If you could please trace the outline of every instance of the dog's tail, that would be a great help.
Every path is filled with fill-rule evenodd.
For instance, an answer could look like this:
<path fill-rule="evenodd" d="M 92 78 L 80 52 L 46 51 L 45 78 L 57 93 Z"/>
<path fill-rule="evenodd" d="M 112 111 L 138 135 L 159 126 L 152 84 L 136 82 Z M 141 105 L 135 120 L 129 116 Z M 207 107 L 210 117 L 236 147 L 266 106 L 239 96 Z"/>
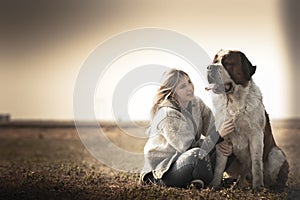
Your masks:
<path fill-rule="evenodd" d="M 274 146 L 277 146 L 275 140 L 273 136 L 271 127 L 268 113 L 265 110 L 265 116 L 266 122 L 264 130 L 264 145 L 263 156 L 263 160 L 266 161 L 270 152 Z"/>
<path fill-rule="evenodd" d="M 289 165 L 286 159 L 285 161 L 281 167 L 281 168 L 278 175 L 277 180 L 278 185 L 279 187 L 283 187 L 285 186 L 288 179 L 289 169 Z"/>

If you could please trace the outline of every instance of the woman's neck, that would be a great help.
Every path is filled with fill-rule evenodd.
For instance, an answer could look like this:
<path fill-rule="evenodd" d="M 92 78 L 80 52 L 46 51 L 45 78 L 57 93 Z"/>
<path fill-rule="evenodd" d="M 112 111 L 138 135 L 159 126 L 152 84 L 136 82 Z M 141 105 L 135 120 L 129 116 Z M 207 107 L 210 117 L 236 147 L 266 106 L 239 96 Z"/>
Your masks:
<path fill-rule="evenodd" d="M 188 109 L 187 108 L 189 104 L 189 101 L 181 102 L 179 100 L 179 106 L 184 109 Z"/>

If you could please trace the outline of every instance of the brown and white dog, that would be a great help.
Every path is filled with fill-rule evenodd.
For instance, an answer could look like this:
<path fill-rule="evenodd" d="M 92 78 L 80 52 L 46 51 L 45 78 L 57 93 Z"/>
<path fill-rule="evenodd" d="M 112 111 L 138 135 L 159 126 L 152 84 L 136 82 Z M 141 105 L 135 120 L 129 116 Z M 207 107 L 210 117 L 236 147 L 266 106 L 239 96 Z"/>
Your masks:
<path fill-rule="evenodd" d="M 268 115 L 263 104 L 261 91 L 254 82 L 251 77 L 255 73 L 256 69 L 241 51 L 222 50 L 217 53 L 212 64 L 207 67 L 208 76 L 207 76 L 210 86 L 205 89 L 213 91 L 213 101 L 216 111 L 215 115 L 216 121 L 216 128 L 219 130 L 226 118 L 232 118 L 235 127 L 235 131 L 224 139 L 233 144 L 233 153 L 237 158 L 230 167 L 227 172 L 231 175 L 235 176 L 239 176 L 239 185 L 243 187 L 250 184 L 248 181 L 252 180 L 252 188 L 259 191 L 264 185 L 269 186 L 284 186 L 288 178 L 289 166 L 284 153 L 276 144 L 272 132 Z M 222 179 L 227 159 L 221 152 L 217 151 L 217 157 L 214 177 L 210 186 L 218 186 Z"/>

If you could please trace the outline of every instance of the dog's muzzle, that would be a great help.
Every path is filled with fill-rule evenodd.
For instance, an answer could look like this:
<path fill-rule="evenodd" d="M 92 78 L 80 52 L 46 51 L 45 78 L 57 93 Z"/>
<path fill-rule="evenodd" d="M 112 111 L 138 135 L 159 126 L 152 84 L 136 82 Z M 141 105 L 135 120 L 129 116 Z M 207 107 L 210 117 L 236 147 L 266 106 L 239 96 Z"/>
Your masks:
<path fill-rule="evenodd" d="M 221 73 L 221 69 L 223 66 L 219 64 L 212 64 L 207 67 L 207 78 L 210 85 L 204 89 L 208 90 L 212 90 L 214 93 L 221 94 L 227 94 L 232 92 L 233 91 L 233 87 L 232 82 L 225 82 L 222 77 Z"/>
<path fill-rule="evenodd" d="M 213 83 L 221 84 L 224 83 L 221 76 L 220 71 L 220 67 L 221 69 L 222 65 L 214 64 L 210 65 L 208 65 L 207 70 L 207 77 L 208 81 L 210 84 Z"/>

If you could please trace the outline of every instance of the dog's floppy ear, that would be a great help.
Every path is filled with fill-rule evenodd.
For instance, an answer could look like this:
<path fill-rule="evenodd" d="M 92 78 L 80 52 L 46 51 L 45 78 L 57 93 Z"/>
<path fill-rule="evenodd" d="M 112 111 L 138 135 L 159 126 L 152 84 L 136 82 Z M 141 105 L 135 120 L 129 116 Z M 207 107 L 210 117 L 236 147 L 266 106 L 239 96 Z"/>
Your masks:
<path fill-rule="evenodd" d="M 217 63 L 222 61 L 220 59 L 225 53 L 225 52 L 222 48 L 220 51 L 218 51 L 213 60 L 213 63 Z"/>
<path fill-rule="evenodd" d="M 244 53 L 240 52 L 242 60 L 241 59 L 243 69 L 245 73 L 246 76 L 248 76 L 247 79 L 250 80 L 250 79 L 255 72 L 256 70 L 256 66 L 253 66 L 246 56 L 245 55 Z"/>

